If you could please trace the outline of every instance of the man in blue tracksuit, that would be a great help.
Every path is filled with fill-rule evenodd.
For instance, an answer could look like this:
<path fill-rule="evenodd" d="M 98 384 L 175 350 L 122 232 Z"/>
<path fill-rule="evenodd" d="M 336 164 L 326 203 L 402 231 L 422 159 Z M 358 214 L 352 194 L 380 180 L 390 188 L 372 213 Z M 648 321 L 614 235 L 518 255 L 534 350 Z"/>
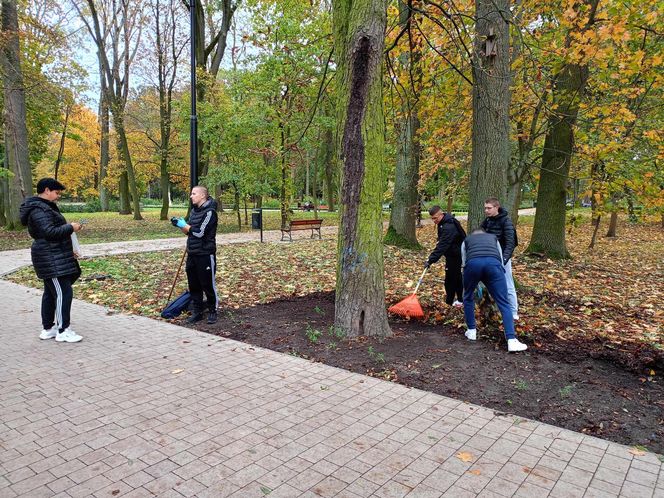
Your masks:
<path fill-rule="evenodd" d="M 217 321 L 217 314 L 218 300 L 215 281 L 216 267 L 216 234 L 218 219 L 216 211 L 217 205 L 216 201 L 209 196 L 207 188 L 202 186 L 196 186 L 192 188 L 190 198 L 193 205 L 188 222 L 181 218 L 172 220 L 173 225 L 179 228 L 188 236 L 187 243 L 187 255 L 186 270 L 189 289 L 193 304 L 193 312 L 186 322 L 191 324 L 204 320 L 204 312 L 203 295 L 206 296 L 208 315 L 207 323 L 212 324 Z"/>
<path fill-rule="evenodd" d="M 465 321 L 468 329 L 465 334 L 469 340 L 477 340 L 475 314 L 474 291 L 480 281 L 484 284 L 501 312 L 509 352 L 525 351 L 528 347 L 516 338 L 512 310 L 510 306 L 503 262 L 503 251 L 495 235 L 487 233 L 482 230 L 478 229 L 465 239 L 461 247 L 464 293 L 463 300 Z"/>

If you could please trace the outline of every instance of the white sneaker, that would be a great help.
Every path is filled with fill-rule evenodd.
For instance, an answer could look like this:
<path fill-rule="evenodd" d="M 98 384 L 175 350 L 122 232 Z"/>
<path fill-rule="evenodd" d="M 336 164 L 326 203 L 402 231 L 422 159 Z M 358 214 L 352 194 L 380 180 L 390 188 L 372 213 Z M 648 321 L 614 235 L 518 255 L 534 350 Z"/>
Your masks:
<path fill-rule="evenodd" d="M 463 307 L 463 303 L 457 300 L 455 300 L 452 304 L 452 306 L 457 308 L 461 308 Z"/>
<path fill-rule="evenodd" d="M 66 328 L 63 332 L 57 334 L 55 338 L 55 342 L 66 342 L 71 343 L 80 342 L 83 338 L 72 330 L 70 328 Z"/>
<path fill-rule="evenodd" d="M 521 343 L 518 339 L 514 338 L 515 339 L 508 339 L 507 343 L 508 351 L 509 352 L 518 352 L 527 350 L 527 345 L 523 343 Z"/>
<path fill-rule="evenodd" d="M 45 340 L 55 338 L 58 332 L 58 330 L 57 326 L 54 326 L 50 329 L 43 329 L 40 334 L 39 337 L 41 340 Z"/>
<path fill-rule="evenodd" d="M 470 340 L 475 341 L 477 338 L 477 333 L 476 329 L 469 329 L 465 332 L 465 336 Z"/>
<path fill-rule="evenodd" d="M 513 313 L 513 319 L 514 321 L 518 321 L 519 320 L 519 316 L 518 313 Z"/>

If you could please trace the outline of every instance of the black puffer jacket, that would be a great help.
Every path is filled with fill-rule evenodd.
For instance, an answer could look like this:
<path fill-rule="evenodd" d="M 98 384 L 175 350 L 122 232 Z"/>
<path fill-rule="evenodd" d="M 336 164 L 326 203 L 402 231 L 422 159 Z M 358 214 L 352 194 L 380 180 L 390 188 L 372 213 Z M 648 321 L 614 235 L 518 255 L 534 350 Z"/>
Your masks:
<path fill-rule="evenodd" d="M 495 217 L 488 217 L 482 222 L 481 227 L 486 232 L 496 235 L 503 251 L 503 264 L 506 264 L 512 257 L 515 248 L 517 244 L 516 232 L 513 224 L 507 212 L 504 208 L 500 207 L 498 213 Z"/>
<path fill-rule="evenodd" d="M 218 220 L 216 211 L 217 203 L 213 198 L 209 198 L 201 207 L 194 206 L 191 211 L 188 223 L 191 227 L 188 233 L 187 246 L 188 255 L 211 255 L 216 254 L 216 235 Z"/>
<path fill-rule="evenodd" d="M 74 256 L 71 239 L 73 228 L 71 224 L 67 223 L 56 204 L 35 195 L 25 200 L 20 207 L 20 219 L 22 224 L 28 227 L 29 234 L 34 239 L 31 249 L 32 262 L 38 278 L 43 279 L 66 276 L 73 276 L 77 279 L 81 272 L 78 262 Z"/>
<path fill-rule="evenodd" d="M 427 261 L 428 264 L 436 263 L 442 256 L 449 258 L 461 258 L 460 248 L 462 243 L 465 238 L 465 232 L 457 226 L 457 222 L 451 214 L 445 213 L 443 218 L 437 226 L 437 231 L 438 241 L 434 250 L 430 255 Z"/>

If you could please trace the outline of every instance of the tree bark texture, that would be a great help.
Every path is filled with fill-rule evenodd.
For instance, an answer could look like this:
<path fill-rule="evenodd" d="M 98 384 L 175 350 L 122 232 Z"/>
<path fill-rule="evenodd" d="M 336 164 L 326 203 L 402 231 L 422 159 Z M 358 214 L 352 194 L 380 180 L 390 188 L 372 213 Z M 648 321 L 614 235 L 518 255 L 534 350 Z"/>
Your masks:
<path fill-rule="evenodd" d="M 586 65 L 566 64 L 556 77 L 553 90 L 553 112 L 550 116 L 544 145 L 533 234 L 527 251 L 545 255 L 553 259 L 564 259 L 570 257 L 565 240 L 566 203 L 567 187 L 573 149 L 573 130 L 588 77 L 588 69 Z"/>
<path fill-rule="evenodd" d="M 617 230 L 618 212 L 616 211 L 612 211 L 610 216 L 610 220 L 608 230 L 606 236 L 607 237 L 616 237 Z"/>
<path fill-rule="evenodd" d="M 384 139 L 384 120 L 382 104 L 382 57 L 386 24 L 386 2 L 382 0 L 333 0 L 333 17 L 339 79 L 338 91 L 337 154 L 342 173 L 342 184 L 340 204 L 340 227 L 338 240 L 337 277 L 335 304 L 335 326 L 349 337 L 366 335 L 386 337 L 392 334 L 388 323 L 385 302 L 382 237 L 381 204 L 383 179 Z"/>
<path fill-rule="evenodd" d="M 473 87 L 472 100 L 473 110 L 471 178 L 470 183 L 468 225 L 470 231 L 478 227 L 484 218 L 483 204 L 486 197 L 495 197 L 499 198 L 505 194 L 506 176 L 510 161 L 509 122 L 510 88 L 511 77 L 509 47 L 509 34 L 510 4 L 509 0 L 476 0 L 476 33 L 473 52 Z"/>
<path fill-rule="evenodd" d="M 5 226 L 9 229 L 17 229 L 22 227 L 19 217 L 19 208 L 24 199 L 32 194 L 32 174 L 28 152 L 28 141 L 26 120 L 25 92 L 20 60 L 20 54 L 18 30 L 18 20 L 16 0 L 2 0 L 2 38 L 0 46 L 0 67 L 2 71 L 4 104 L 3 113 L 6 167 L 12 175 L 8 180 L 7 198 L 5 200 Z"/>

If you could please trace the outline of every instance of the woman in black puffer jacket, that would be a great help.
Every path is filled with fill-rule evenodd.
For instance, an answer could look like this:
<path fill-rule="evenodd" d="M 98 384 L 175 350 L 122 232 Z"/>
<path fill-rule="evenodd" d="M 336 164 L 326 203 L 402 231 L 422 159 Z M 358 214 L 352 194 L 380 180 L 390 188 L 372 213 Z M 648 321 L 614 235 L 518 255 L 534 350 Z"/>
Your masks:
<path fill-rule="evenodd" d="M 56 203 L 65 187 L 55 179 L 43 178 L 37 184 L 37 196 L 26 199 L 20 207 L 20 219 L 22 224 L 28 227 L 29 234 L 34 240 L 30 250 L 33 266 L 38 277 L 44 281 L 44 292 L 41 309 L 43 329 L 39 337 L 43 339 L 55 338 L 56 342 L 79 342 L 82 338 L 69 328 L 71 304 L 73 297 L 72 285 L 82 273 L 73 250 L 71 235 L 81 229 L 80 223 L 68 223 L 58 209 Z"/>

